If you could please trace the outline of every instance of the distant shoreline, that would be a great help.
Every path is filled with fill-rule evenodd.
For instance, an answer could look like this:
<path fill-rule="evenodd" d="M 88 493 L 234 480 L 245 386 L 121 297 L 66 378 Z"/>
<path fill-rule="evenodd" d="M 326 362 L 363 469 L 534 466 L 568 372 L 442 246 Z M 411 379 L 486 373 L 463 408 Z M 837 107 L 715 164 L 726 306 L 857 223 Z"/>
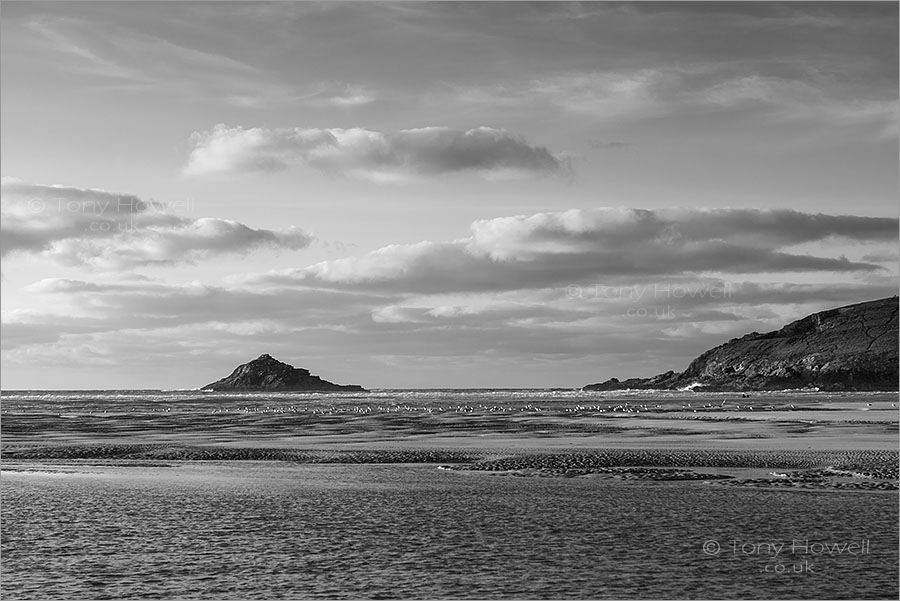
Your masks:
<path fill-rule="evenodd" d="M 410 392 L 454 392 L 467 393 L 490 392 L 575 392 L 587 395 L 614 395 L 622 393 L 632 394 L 701 395 L 739 395 L 743 392 L 771 395 L 784 394 L 854 395 L 858 394 L 897 395 L 898 390 L 830 390 L 822 391 L 803 388 L 795 389 L 757 390 L 746 391 L 738 390 L 695 390 L 647 389 L 640 388 L 602 391 L 598 390 L 585 390 L 580 387 L 519 388 L 509 387 L 499 388 L 370 388 L 366 392 L 333 390 L 311 391 L 226 391 L 204 390 L 197 388 L 174 389 L 131 388 L 109 389 L 0 389 L 0 394 L 51 393 L 185 393 L 195 392 L 207 395 L 218 394 L 231 396 L 246 394 L 273 394 L 277 395 L 314 394 L 355 395 L 375 393 Z"/>

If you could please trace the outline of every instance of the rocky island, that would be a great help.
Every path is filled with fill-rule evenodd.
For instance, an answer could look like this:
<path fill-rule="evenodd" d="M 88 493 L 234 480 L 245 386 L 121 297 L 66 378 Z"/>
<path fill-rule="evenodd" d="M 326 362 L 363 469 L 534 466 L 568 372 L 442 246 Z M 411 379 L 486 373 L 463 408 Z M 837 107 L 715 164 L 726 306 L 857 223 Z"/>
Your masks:
<path fill-rule="evenodd" d="M 741 391 L 816 388 L 825 391 L 898 391 L 898 296 L 818 312 L 791 323 L 779 330 L 761 334 L 753 332 L 707 351 L 692 361 L 684 372 L 669 371 L 649 378 L 633 378 L 621 381 L 615 378 L 599 383 L 585 386 L 583 390 L 604 391 L 634 389 L 689 389 L 708 391 Z"/>
<path fill-rule="evenodd" d="M 237 391 L 331 391 L 368 392 L 359 385 L 338 385 L 310 374 L 309 370 L 295 367 L 277 360 L 267 354 L 263 354 L 256 359 L 239 366 L 227 377 L 202 387 L 201 390 L 213 390 L 218 392 Z"/>

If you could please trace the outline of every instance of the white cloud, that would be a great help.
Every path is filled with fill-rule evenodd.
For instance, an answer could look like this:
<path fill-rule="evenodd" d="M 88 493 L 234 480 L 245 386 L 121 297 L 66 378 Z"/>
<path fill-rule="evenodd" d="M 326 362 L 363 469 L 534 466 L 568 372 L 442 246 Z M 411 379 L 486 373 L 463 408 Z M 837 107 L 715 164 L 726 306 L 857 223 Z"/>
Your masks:
<path fill-rule="evenodd" d="M 203 217 L 195 218 L 186 216 L 193 208 L 188 202 L 166 204 L 129 195 L 116 194 L 102 190 L 32 184 L 6 178 L 2 181 L 2 225 L 2 256 L 17 253 L 36 253 L 63 264 L 108 269 L 124 269 L 138 266 L 189 263 L 223 254 L 248 252 L 262 248 L 296 250 L 309 246 L 311 236 L 296 227 L 279 230 L 254 229 L 233 220 Z"/>
<path fill-rule="evenodd" d="M 4 367 L 51 368 L 64 374 L 95 365 L 153 366 L 155 378 L 165 366 L 192 365 L 176 385 L 199 386 L 221 376 L 223 371 L 264 351 L 313 369 L 366 364 L 367 377 L 351 369 L 344 380 L 370 384 L 370 379 L 402 373 L 393 385 L 407 385 L 411 374 L 401 371 L 421 361 L 440 371 L 440 362 L 489 362 L 493 365 L 528 365 L 529 378 L 536 362 L 563 365 L 573 361 L 591 369 L 608 362 L 611 376 L 627 377 L 683 368 L 693 356 L 732 337 L 752 331 L 769 331 L 810 312 L 889 295 L 896 291 L 896 277 L 879 285 L 850 284 L 830 285 L 737 282 L 711 278 L 633 277 L 620 283 L 619 294 L 586 292 L 580 297 L 570 296 L 564 288 L 447 295 L 379 295 L 299 288 L 221 287 L 199 283 L 171 284 L 151 280 L 116 281 L 42 280 L 28 289 L 39 303 L 52 307 L 53 313 L 34 310 L 3 314 Z M 700 291 L 713 289 L 728 291 L 724 295 L 680 294 L 682 290 Z M 558 384 L 579 385 L 591 380 L 580 374 Z M 369 363 L 393 365 L 388 372 Z M 159 381 L 145 380 L 142 385 L 159 386 Z M 553 378 L 554 369 L 540 376 Z M 530 385 L 547 385 L 536 379 Z"/>
<path fill-rule="evenodd" d="M 878 265 L 852 261 L 825 251 L 819 254 L 790 252 L 794 245 L 840 239 L 854 243 L 883 243 L 897 240 L 897 219 L 810 214 L 787 210 L 721 209 L 685 209 L 643 210 L 620 208 L 604 208 L 592 210 L 575 210 L 477 221 L 472 224 L 470 237 L 448 242 L 428 242 L 388 246 L 358 257 L 323 262 L 307 267 L 245 276 L 246 281 L 261 285 L 347 288 L 423 294 L 530 289 L 576 283 L 591 278 L 621 279 L 682 274 L 739 274 L 809 272 L 862 273 L 882 270 Z"/>
<path fill-rule="evenodd" d="M 601 209 L 538 214 L 474 222 L 470 237 L 452 241 L 390 246 L 364 255 L 288 271 L 235 277 L 224 287 L 200 282 L 170 283 L 139 277 L 126 279 L 100 274 L 90 280 L 53 278 L 37 281 L 24 291 L 35 298 L 33 309 L 3 314 L 4 361 L 12 365 L 73 364 L 80 362 L 144 362 L 148 356 L 173 361 L 219 356 L 228 365 L 251 348 L 256 352 L 290 353 L 300 338 L 307 354 L 353 360 L 413 361 L 418 357 L 490 357 L 492 361 L 575 360 L 599 356 L 612 347 L 620 358 L 633 355 L 661 368 L 678 368 L 693 355 L 730 337 L 770 329 L 817 310 L 891 295 L 898 284 L 893 275 L 845 284 L 831 284 L 846 272 L 876 273 L 875 267 L 822 255 L 793 255 L 783 249 L 813 240 L 834 242 L 840 238 L 853 241 L 863 253 L 870 243 L 897 239 L 897 220 L 808 214 L 784 211 L 670 209 L 666 210 Z M 788 283 L 785 275 L 758 274 L 759 269 L 802 272 L 816 283 Z M 97 192 L 63 188 L 70 197 L 96 201 L 104 197 Z"/>
<path fill-rule="evenodd" d="M 350 129 L 280 128 L 275 129 L 230 127 L 220 123 L 210 131 L 194 133 L 191 137 L 193 147 L 184 173 L 190 175 L 202 175 L 280 171 L 296 164 L 306 164 L 327 172 L 379 182 L 401 181 L 424 176 L 467 171 L 472 171 L 489 178 L 559 173 L 567 169 L 566 160 L 543 147 L 533 146 L 502 129 L 481 127 L 465 131 L 439 127 L 401 130 L 395 133 L 385 133 L 357 128 Z"/>

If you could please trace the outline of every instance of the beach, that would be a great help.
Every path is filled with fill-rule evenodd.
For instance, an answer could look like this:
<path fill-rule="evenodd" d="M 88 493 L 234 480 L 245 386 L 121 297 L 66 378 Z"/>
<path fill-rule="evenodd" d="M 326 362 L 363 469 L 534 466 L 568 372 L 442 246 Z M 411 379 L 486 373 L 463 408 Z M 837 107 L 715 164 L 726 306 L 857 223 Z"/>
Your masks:
<path fill-rule="evenodd" d="M 894 598 L 897 594 L 897 414 L 894 395 L 777 394 L 729 400 L 722 395 L 602 395 L 568 391 L 378 391 L 365 395 L 213 395 L 184 392 L 21 394 L 3 397 L 3 590 L 5 598 L 121 598 L 154 595 L 188 598 L 744 598 L 748 596 L 794 598 Z M 763 544 L 787 545 L 777 554 Z"/>
<path fill-rule="evenodd" d="M 706 468 L 742 470 L 776 469 L 796 471 L 766 479 L 773 485 L 856 486 L 861 489 L 896 490 L 898 413 L 895 395 L 879 393 L 848 395 L 785 393 L 743 398 L 725 394 L 675 394 L 605 395 L 555 391 L 477 392 L 420 391 L 361 395 L 210 395 L 193 392 L 92 396 L 89 392 L 62 405 L 60 396 L 41 399 L 33 394 L 7 397 L 2 415 L 4 468 L 48 462 L 141 461 L 278 461 L 305 464 L 447 464 L 452 470 L 517 471 L 539 469 L 548 474 L 600 473 L 606 468 Z"/>

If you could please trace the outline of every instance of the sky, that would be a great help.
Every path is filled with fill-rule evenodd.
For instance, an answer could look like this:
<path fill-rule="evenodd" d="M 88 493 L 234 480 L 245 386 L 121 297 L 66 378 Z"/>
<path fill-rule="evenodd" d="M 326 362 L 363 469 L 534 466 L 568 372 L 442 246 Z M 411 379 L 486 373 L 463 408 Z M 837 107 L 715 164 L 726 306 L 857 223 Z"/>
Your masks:
<path fill-rule="evenodd" d="M 565 387 L 684 369 L 693 357 L 736 336 L 773 330 L 815 311 L 895 295 L 898 289 L 898 4 L 894 2 L 591 2 L 400 2 L 4 2 L 0 19 L 0 160 L 2 164 L 2 309 L 0 383 L 4 389 L 197 388 L 228 374 L 235 366 L 266 353 L 332 381 L 374 388 Z"/>

